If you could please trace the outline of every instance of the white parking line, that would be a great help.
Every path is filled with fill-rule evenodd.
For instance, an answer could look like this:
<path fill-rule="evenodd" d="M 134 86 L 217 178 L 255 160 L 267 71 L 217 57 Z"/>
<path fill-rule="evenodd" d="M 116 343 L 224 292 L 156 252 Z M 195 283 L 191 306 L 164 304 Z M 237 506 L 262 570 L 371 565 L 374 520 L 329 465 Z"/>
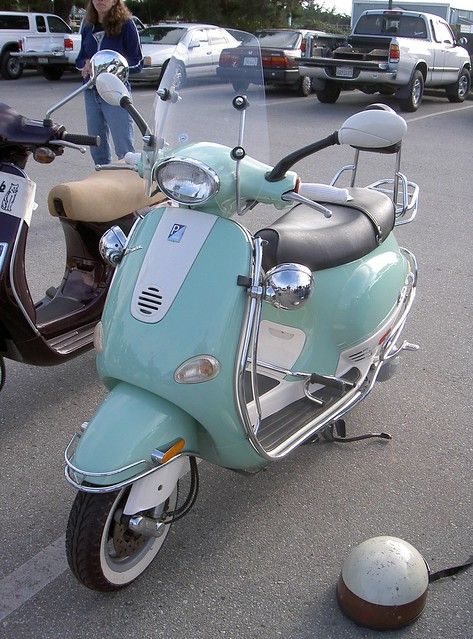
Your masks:
<path fill-rule="evenodd" d="M 67 567 L 67 560 L 65 554 L 65 535 L 63 535 L 13 572 L 0 580 L 0 621 L 4 619 L 25 603 L 65 571 Z"/>
<path fill-rule="evenodd" d="M 409 118 L 406 122 L 411 122 L 418 121 L 441 115 L 448 114 L 453 114 L 459 111 L 473 108 L 473 104 L 467 106 L 457 107 L 453 109 L 449 109 L 425 115 Z"/>

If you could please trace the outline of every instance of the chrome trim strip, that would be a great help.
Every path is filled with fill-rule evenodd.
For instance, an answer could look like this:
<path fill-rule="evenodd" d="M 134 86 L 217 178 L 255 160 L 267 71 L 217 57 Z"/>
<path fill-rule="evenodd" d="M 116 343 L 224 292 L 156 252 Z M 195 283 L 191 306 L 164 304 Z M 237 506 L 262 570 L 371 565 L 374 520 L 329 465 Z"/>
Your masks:
<path fill-rule="evenodd" d="M 166 463 L 152 466 L 151 455 L 149 460 L 142 460 L 115 470 L 106 472 L 97 472 L 93 473 L 82 470 L 73 465 L 68 454 L 72 445 L 82 436 L 78 433 L 75 433 L 65 450 L 64 456 L 65 462 L 64 474 L 68 483 L 81 492 L 94 493 L 104 493 L 116 491 L 131 484 L 144 477 L 165 467 L 180 457 L 193 455 L 192 452 L 179 453 Z M 112 485 L 102 486 L 84 486 L 77 478 L 71 475 L 82 475 L 84 481 L 94 477 L 101 478 L 107 477 L 111 478 L 144 463 L 152 467 L 126 480 Z"/>

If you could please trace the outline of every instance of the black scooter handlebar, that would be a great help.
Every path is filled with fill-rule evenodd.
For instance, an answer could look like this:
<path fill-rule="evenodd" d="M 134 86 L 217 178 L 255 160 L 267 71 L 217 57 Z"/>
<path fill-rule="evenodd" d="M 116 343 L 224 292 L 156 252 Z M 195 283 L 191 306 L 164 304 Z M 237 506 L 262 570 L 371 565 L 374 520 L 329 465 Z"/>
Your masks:
<path fill-rule="evenodd" d="M 79 134 L 75 134 L 64 132 L 61 136 L 61 140 L 75 144 L 79 145 L 90 146 L 100 146 L 100 136 L 92 136 Z"/>

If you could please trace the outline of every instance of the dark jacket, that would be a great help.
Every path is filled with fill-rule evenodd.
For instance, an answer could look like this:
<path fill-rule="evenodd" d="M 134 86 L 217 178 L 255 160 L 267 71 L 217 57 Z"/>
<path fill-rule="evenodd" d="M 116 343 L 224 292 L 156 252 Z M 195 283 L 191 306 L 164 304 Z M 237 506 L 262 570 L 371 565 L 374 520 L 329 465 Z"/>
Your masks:
<path fill-rule="evenodd" d="M 129 65 L 130 73 L 136 73 L 141 70 L 143 58 L 140 43 L 138 32 L 132 18 L 125 22 L 119 35 L 115 36 L 106 36 L 101 25 L 84 24 L 81 33 L 81 47 L 76 62 L 76 68 L 80 70 L 84 67 L 85 61 L 89 59 L 99 50 L 110 49 L 119 53 L 124 56 Z"/>

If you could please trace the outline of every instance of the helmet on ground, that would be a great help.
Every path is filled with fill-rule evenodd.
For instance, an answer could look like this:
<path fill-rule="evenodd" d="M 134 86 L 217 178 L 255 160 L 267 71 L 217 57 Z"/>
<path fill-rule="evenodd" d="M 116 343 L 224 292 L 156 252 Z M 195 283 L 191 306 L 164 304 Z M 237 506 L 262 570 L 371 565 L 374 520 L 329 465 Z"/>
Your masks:
<path fill-rule="evenodd" d="M 408 542 L 392 536 L 380 536 L 366 540 L 353 549 L 343 564 L 337 587 L 337 600 L 343 612 L 359 625 L 377 629 L 395 629 L 413 622 L 422 612 L 425 606 L 429 579 L 429 569 L 422 555 Z"/>

